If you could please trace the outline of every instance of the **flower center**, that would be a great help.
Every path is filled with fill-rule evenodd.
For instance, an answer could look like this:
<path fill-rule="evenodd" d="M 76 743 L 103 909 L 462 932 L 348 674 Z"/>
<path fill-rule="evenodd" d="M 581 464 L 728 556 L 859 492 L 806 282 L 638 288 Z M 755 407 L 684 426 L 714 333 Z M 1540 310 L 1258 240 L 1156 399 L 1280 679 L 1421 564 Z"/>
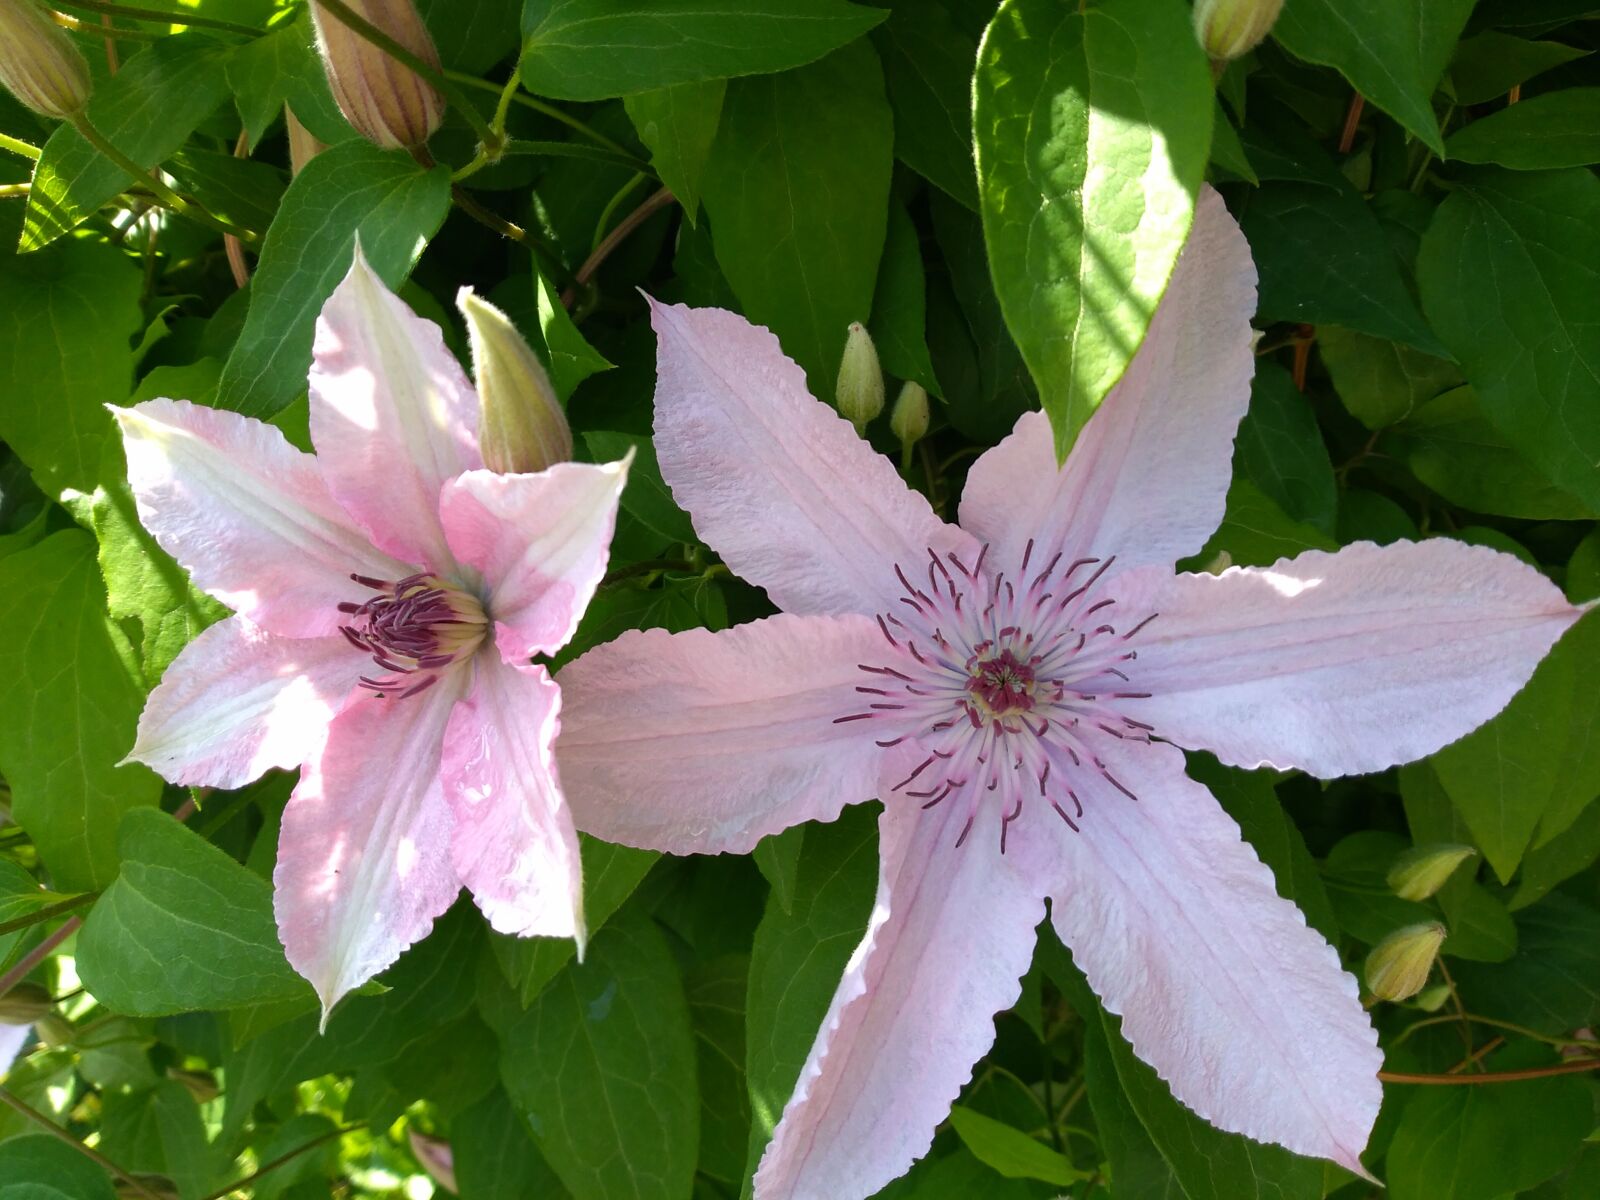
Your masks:
<path fill-rule="evenodd" d="M 393 582 L 353 574 L 350 578 L 378 594 L 361 603 L 341 602 L 338 610 L 352 617 L 352 623 L 341 626 L 341 633 L 358 649 L 370 654 L 375 662 L 392 675 L 384 678 L 361 677 L 361 685 L 383 696 L 410 697 L 435 684 L 443 670 L 475 653 L 487 633 L 488 621 L 481 603 L 466 591 L 434 574 L 418 573 Z"/>
<path fill-rule="evenodd" d="M 963 843 L 986 804 L 998 810 L 1002 854 L 1010 828 L 1031 796 L 1044 801 L 1075 831 L 1085 812 L 1077 791 L 1090 773 L 1133 801 L 1137 799 L 1094 752 L 1091 740 L 1102 735 L 1148 742 L 1153 727 L 1125 714 L 1126 701 L 1148 698 L 1129 678 L 1137 658 L 1136 639 L 1158 614 L 1122 613 L 1107 577 L 1116 559 L 1087 557 L 1065 564 L 1061 553 L 1042 566 L 1033 562 L 1034 544 L 1029 541 L 1014 578 L 985 572 L 988 546 L 970 567 L 957 556 L 929 551 L 926 586 L 895 568 L 903 592 L 898 609 L 878 615 L 879 626 L 893 653 L 885 663 L 859 665 L 874 680 L 858 687 L 865 709 L 835 719 L 835 723 L 874 720 L 885 734 L 876 742 L 887 749 L 909 741 L 924 752 L 920 762 L 891 791 L 919 800 L 926 809 L 945 802 L 966 804 L 969 816 L 957 841 Z"/>

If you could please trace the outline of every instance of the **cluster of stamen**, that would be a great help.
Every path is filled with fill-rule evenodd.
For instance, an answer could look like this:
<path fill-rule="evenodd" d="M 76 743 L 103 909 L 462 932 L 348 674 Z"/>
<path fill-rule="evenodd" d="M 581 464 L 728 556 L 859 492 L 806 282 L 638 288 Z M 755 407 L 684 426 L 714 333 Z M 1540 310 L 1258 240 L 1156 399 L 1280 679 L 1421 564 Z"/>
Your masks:
<path fill-rule="evenodd" d="M 487 619 L 478 599 L 435 575 L 418 573 L 393 582 L 352 574 L 352 580 L 378 593 L 362 603 L 342 602 L 337 609 L 353 619 L 351 624 L 341 626 L 341 632 L 354 647 L 366 653 L 390 676 L 360 678 L 361 685 L 378 694 L 402 699 L 418 694 L 437 682 L 443 669 L 472 655 L 487 632 Z"/>
<path fill-rule="evenodd" d="M 970 567 L 955 554 L 928 551 L 925 586 L 895 567 L 903 592 L 898 610 L 877 616 L 884 637 L 897 653 L 890 664 L 858 664 L 874 681 L 858 686 L 865 710 L 836 718 L 835 723 L 875 721 L 887 736 L 875 740 L 886 749 L 911 739 L 927 754 L 892 790 L 922 802 L 923 808 L 964 801 L 969 811 L 956 844 L 966 841 L 986 797 L 994 796 L 999 810 L 1001 852 L 1028 796 L 1037 795 L 1075 832 L 1085 812 L 1074 785 L 1090 770 L 1131 800 L 1138 799 L 1095 754 L 1083 735 L 1092 730 L 1118 739 L 1148 741 L 1153 727 L 1126 715 L 1120 702 L 1149 697 L 1134 688 L 1128 672 L 1138 653 L 1130 643 L 1158 614 L 1120 615 L 1104 581 L 1116 558 L 1083 557 L 1064 564 L 1061 552 L 1030 574 L 1035 544 L 1029 540 L 1015 578 L 986 573 L 987 544 Z"/>

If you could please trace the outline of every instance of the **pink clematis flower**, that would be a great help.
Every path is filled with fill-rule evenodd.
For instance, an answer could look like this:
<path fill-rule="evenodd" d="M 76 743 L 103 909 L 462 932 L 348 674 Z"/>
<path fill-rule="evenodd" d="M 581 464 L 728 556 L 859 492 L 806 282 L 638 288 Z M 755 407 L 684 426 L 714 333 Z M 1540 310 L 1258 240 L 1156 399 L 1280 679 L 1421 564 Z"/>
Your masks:
<path fill-rule="evenodd" d="M 725 311 L 658 306 L 657 448 L 663 474 L 707 542 L 787 613 L 720 632 L 631 632 L 563 670 L 567 706 L 557 752 L 578 827 L 617 842 L 678 852 L 741 852 L 797 821 L 834 819 L 845 803 L 880 798 L 881 875 L 875 906 L 755 1179 L 760 1198 L 858 1198 L 875 1192 L 919 1158 L 994 1035 L 993 1016 L 1015 1003 L 1045 911 L 1134 1047 L 1189 1107 L 1216 1125 L 1357 1170 L 1380 1103 L 1377 1038 L 1335 951 L 1275 889 L 1273 877 L 1206 789 L 1187 778 L 1181 747 L 1209 750 L 1231 765 L 1299 768 L 1323 776 L 1374 771 L 1431 753 L 1497 713 L 1578 613 L 1548 580 L 1508 555 L 1448 540 L 1305 553 L 1267 568 L 1178 575 L 1171 564 L 1201 547 L 1223 514 L 1235 430 L 1248 405 L 1255 274 L 1245 242 L 1217 196 L 1209 192 L 1144 345 L 1059 470 L 1046 418 L 1030 413 L 970 470 L 957 527 L 942 522 L 839 417 L 813 398 L 772 335 Z"/>
<path fill-rule="evenodd" d="M 484 470 L 477 443 L 478 399 L 434 325 L 413 315 L 358 257 L 319 315 L 310 382 L 310 423 L 316 456 L 295 450 L 275 427 L 228 412 L 162 398 L 117 411 L 140 519 L 200 587 L 236 611 L 183 649 L 147 702 L 131 755 L 176 783 L 233 788 L 274 767 L 304 767 L 283 817 L 274 882 L 278 929 L 290 962 L 315 987 L 325 1011 L 420 939 L 466 885 L 495 929 L 514 934 L 584 938 L 578 846 L 552 759 L 561 692 L 533 657 L 564 645 L 603 575 L 626 466 L 563 463 L 530 475 Z"/>

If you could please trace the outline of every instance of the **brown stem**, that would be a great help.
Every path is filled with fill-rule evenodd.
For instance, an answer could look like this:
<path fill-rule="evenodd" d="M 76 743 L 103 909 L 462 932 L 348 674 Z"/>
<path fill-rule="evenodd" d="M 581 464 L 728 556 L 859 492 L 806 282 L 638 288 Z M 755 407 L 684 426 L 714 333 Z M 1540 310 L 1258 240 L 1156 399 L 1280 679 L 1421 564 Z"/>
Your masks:
<path fill-rule="evenodd" d="M 1357 91 L 1352 95 L 1338 145 L 1338 151 L 1342 154 L 1350 153 L 1364 107 L 1364 97 Z"/>
<path fill-rule="evenodd" d="M 1306 391 L 1306 386 L 1310 349 L 1315 337 L 1315 327 L 1308 324 L 1301 324 L 1296 331 L 1292 372 L 1293 382 L 1298 391 L 1302 392 Z"/>
<path fill-rule="evenodd" d="M 67 1131 L 17 1097 L 6 1088 L 0 1086 L 0 1101 L 30 1121 L 38 1125 L 41 1130 L 60 1140 L 111 1174 L 125 1182 L 133 1193 L 151 1200 L 160 1200 L 159 1196 L 143 1184 L 140 1180 L 94 1149 L 84 1144 Z"/>
<path fill-rule="evenodd" d="M 1509 90 L 1507 96 L 1507 101 L 1508 105 L 1519 103 L 1521 96 L 1521 84 L 1515 84 Z"/>
<path fill-rule="evenodd" d="M 574 287 L 564 291 L 561 298 L 564 306 L 570 308 L 575 300 L 577 288 L 585 286 L 614 249 L 655 212 L 674 202 L 676 198 L 669 188 L 660 188 L 620 221 L 595 248 L 574 275 Z"/>
<path fill-rule="evenodd" d="M 0 976 L 0 997 L 4 996 L 23 979 L 81 926 L 82 920 L 74 915 L 66 921 L 58 929 L 48 935 L 9 970 Z"/>
<path fill-rule="evenodd" d="M 224 235 L 225 254 L 237 288 L 241 289 L 248 283 L 250 275 L 242 244 L 236 236 L 230 233 Z M 248 141 L 248 130 L 241 129 L 232 154 L 237 158 L 247 157 Z"/>
<path fill-rule="evenodd" d="M 1529 1080 L 1571 1074 L 1600 1069 L 1600 1057 L 1541 1068 L 1535 1068 L 1470 1075 L 1462 1074 L 1421 1074 L 1380 1071 L 1377 1076 L 1384 1082 L 1391 1083 L 1433 1085 L 1466 1085 Z"/>
<path fill-rule="evenodd" d="M 119 64 L 115 38 L 109 35 L 104 38 L 105 53 L 107 60 L 109 73 L 115 77 L 119 69 Z M 108 31 L 115 28 L 109 15 L 101 15 L 101 23 Z"/>

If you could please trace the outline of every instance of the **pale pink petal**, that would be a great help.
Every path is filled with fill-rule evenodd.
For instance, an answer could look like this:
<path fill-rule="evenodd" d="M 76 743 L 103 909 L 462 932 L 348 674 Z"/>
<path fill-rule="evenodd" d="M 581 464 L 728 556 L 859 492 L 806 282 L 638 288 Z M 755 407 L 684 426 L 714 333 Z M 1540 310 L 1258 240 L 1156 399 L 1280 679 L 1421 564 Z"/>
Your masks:
<path fill-rule="evenodd" d="M 319 461 L 332 493 L 381 549 L 432 570 L 448 569 L 452 561 L 437 515 L 438 496 L 445 480 L 483 465 L 477 448 L 478 400 L 458 363 L 445 347 L 438 325 L 417 316 L 383 284 L 358 253 L 349 273 L 332 294 L 317 321 L 310 381 L 310 426 Z"/>
<path fill-rule="evenodd" d="M 318 752 L 330 725 L 360 675 L 371 666 L 371 658 L 355 650 L 344 638 L 285 638 L 271 635 L 238 615 L 207 628 L 177 656 L 145 703 L 130 759 L 144 763 L 173 783 L 235 789 L 269 769 L 296 767 Z"/>
<path fill-rule="evenodd" d="M 158 399 L 112 411 L 121 426 L 130 482 L 142 524 L 190 574 L 196 586 L 271 632 L 294 638 L 332 635 L 348 618 L 337 612 L 337 604 L 362 593 L 351 573 L 396 579 L 411 570 L 375 549 L 330 494 L 314 458 L 290 446 L 279 429 L 254 419 L 180 400 Z"/>
<path fill-rule="evenodd" d="M 977 549 L 969 537 L 939 520 L 923 497 L 907 488 L 888 459 L 872 450 L 843 418 L 808 394 L 803 371 L 781 351 L 776 336 L 725 310 L 652 304 L 652 320 L 658 336 L 656 447 L 663 476 L 678 502 L 691 514 L 697 532 L 740 576 L 765 589 L 777 607 L 800 614 L 868 613 L 894 608 L 902 590 L 893 572 L 896 564 L 915 574 L 926 566 L 929 548 L 973 558 Z"/>
<path fill-rule="evenodd" d="M 1426 756 L 1496 715 L 1529 678 L 1540 659 L 1580 614 L 1545 577 L 1508 554 L 1447 539 L 1419 543 L 1355 544 L 1334 553 L 1310 551 L 1267 568 L 1234 568 L 1218 576 L 1140 572 L 1142 580 L 1117 581 L 1118 605 L 1160 614 L 1138 637 L 1129 690 L 1152 693 L 1151 698 L 1125 701 L 1126 711 L 1178 745 L 1210 750 L 1232 765 L 1299 768 L 1322 777 L 1371 772 Z"/>
<path fill-rule="evenodd" d="M 845 804 L 870 799 L 876 789 L 878 750 L 871 721 L 836 721 L 863 708 L 857 686 L 877 680 L 857 666 L 883 662 L 888 648 L 875 622 L 865 617 L 799 617 L 781 615 L 718 632 L 633 631 L 584 655 L 562 670 L 563 713 L 557 751 L 564 788 L 578 828 L 611 842 L 681 853 L 747 852 L 764 836 L 805 820 L 833 820 Z"/>
<path fill-rule="evenodd" d="M 29 1025 L 0 1024 L 0 1082 L 5 1079 L 33 1032 L 33 1027 Z"/>
<path fill-rule="evenodd" d="M 541 666 L 511 666 L 486 652 L 476 658 L 476 680 L 468 698 L 456 706 L 446 731 L 441 777 L 454 820 L 450 846 L 456 872 L 496 931 L 517 936 L 584 937 L 581 866 L 576 836 L 555 769 L 552 747 L 559 725 L 561 691 Z"/>
<path fill-rule="evenodd" d="M 1085 427 L 1065 465 L 1059 471 L 1049 422 L 1040 412 L 1023 415 L 1012 434 L 974 463 L 959 507 L 962 526 L 987 543 L 1003 569 L 1019 561 L 1030 537 L 1046 560 L 1059 550 L 1071 558 L 1116 556 L 1121 565 L 1166 564 L 1198 551 L 1220 522 L 1230 477 L 1234 435 L 1248 404 L 1254 366 L 1250 320 L 1256 304 L 1256 274 L 1246 242 L 1217 194 L 1207 187 L 1197 202 L 1193 229 L 1145 339 L 1123 377 Z"/>
<path fill-rule="evenodd" d="M 1051 896 L 1053 924 L 1107 1009 L 1122 1016 L 1122 1033 L 1187 1106 L 1217 1127 L 1362 1171 L 1358 1156 L 1365 1147 L 1381 1102 L 1378 1039 L 1359 1001 L 1357 981 L 1341 969 L 1338 954 L 1275 889 L 1272 875 L 1206 789 L 1186 777 L 1182 753 L 1172 746 L 1102 739 L 1090 748 L 1136 801 L 1093 769 L 1075 772 L 1075 787 L 1084 808 L 1076 834 L 1043 805 L 1034 806 L 1013 829 L 1012 851 Z"/>
<path fill-rule="evenodd" d="M 1035 946 L 1035 928 L 1044 915 L 1043 898 L 1012 856 L 1001 856 L 990 838 L 955 845 L 967 818 L 967 807 L 951 802 L 924 811 L 915 802 L 896 799 L 880 818 L 881 873 L 878 893 L 865 938 L 852 957 L 754 1181 L 757 1200 L 855 1200 L 875 1193 L 928 1151 L 936 1128 L 994 1038 L 994 1016 L 1015 1003 Z"/>
<path fill-rule="evenodd" d="M 471 471 L 443 486 L 439 507 L 449 543 L 458 560 L 476 567 L 485 578 L 499 652 L 507 662 L 525 662 L 531 655 L 553 653 L 569 640 L 605 571 L 620 496 L 627 475 L 627 460 L 601 466 L 566 462 L 535 474 L 498 474 L 485 470 Z"/>
<path fill-rule="evenodd" d="M 291 965 L 312 984 L 322 1002 L 324 1023 L 336 1001 L 392 964 L 404 949 L 421 939 L 455 898 L 461 886 L 448 857 L 452 820 L 439 779 L 442 742 L 451 710 L 464 691 L 466 670 L 448 671 L 435 686 L 407 699 L 377 697 L 362 688 L 352 694 L 332 726 L 321 754 L 308 763 L 283 815 L 274 880 L 274 903 L 279 933 Z"/>

